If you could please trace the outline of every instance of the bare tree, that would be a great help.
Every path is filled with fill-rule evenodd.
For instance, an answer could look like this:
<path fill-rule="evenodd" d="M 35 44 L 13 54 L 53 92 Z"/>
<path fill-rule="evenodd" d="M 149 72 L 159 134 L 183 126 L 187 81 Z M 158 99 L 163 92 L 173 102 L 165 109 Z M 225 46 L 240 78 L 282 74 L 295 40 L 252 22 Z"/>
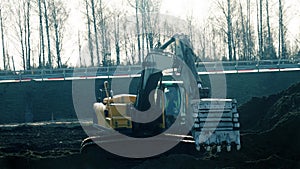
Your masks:
<path fill-rule="evenodd" d="M 53 38 L 55 42 L 55 46 L 57 63 L 57 67 L 60 68 L 62 67 L 61 54 L 62 47 L 63 43 L 63 37 L 65 29 L 65 23 L 68 18 L 69 15 L 63 3 L 63 1 L 58 1 L 52 0 L 51 7 L 51 12 L 52 16 L 50 20 L 53 25 L 54 30 L 54 34 L 55 34 Z"/>
<path fill-rule="evenodd" d="M 102 62 L 103 66 L 108 66 L 110 64 L 111 60 L 109 57 L 110 55 L 110 50 L 109 52 L 110 44 L 110 40 L 108 38 L 108 33 L 110 33 L 106 30 L 108 29 L 107 24 L 107 18 L 104 13 L 105 9 L 104 5 L 103 4 L 102 0 L 100 0 L 99 3 L 99 7 L 97 11 L 99 20 L 99 28 L 101 33 L 101 37 L 102 53 L 101 51 L 103 57 Z M 108 11 L 108 10 L 109 9 L 105 10 Z"/>
<path fill-rule="evenodd" d="M 91 29 L 91 22 L 89 9 L 89 5 L 88 0 L 85 0 L 86 8 L 87 25 L 88 29 L 88 43 L 90 55 L 91 61 L 91 66 L 94 66 L 94 58 L 93 54 L 94 56 L 93 51 L 94 53 L 93 49 L 94 51 L 93 46 L 92 36 Z"/>
<path fill-rule="evenodd" d="M 138 62 L 141 63 L 141 48 L 140 35 L 139 20 L 138 10 L 139 4 L 139 0 L 135 0 L 136 4 L 135 6 L 136 22 L 137 39 L 138 47 L 138 58 L 139 58 Z"/>
<path fill-rule="evenodd" d="M 45 0 L 43 0 L 44 12 L 45 26 L 47 38 L 48 55 L 48 61 L 47 66 L 48 68 L 52 68 L 52 64 L 51 51 L 51 47 L 50 32 L 49 21 L 48 12 L 48 8 L 47 1 Z"/>
<path fill-rule="evenodd" d="M 27 0 L 26 7 L 26 18 L 27 34 L 27 62 L 26 67 L 27 65 L 27 70 L 30 70 L 31 68 L 31 34 L 30 19 L 30 15 L 31 5 L 30 0 Z"/>
<path fill-rule="evenodd" d="M 97 27 L 96 18 L 95 9 L 95 5 L 94 0 L 91 0 L 92 15 L 93 19 L 94 33 L 95 41 L 96 49 L 97 63 L 98 67 L 100 65 L 100 61 L 99 48 L 98 36 Z M 102 4 L 102 0 L 100 0 L 100 5 Z"/>
<path fill-rule="evenodd" d="M 120 25 L 119 27 L 120 19 L 120 15 L 118 12 L 115 17 L 114 15 L 114 36 L 115 42 L 116 58 L 117 59 L 116 64 L 119 65 L 120 63 Z"/>
<path fill-rule="evenodd" d="M 242 57 L 238 59 L 245 60 L 246 60 L 247 57 L 248 59 L 247 53 L 248 55 L 247 50 L 247 34 L 246 29 L 244 16 L 243 11 L 242 5 L 240 2 L 240 13 L 241 23 L 242 39 L 243 48 L 241 49 L 243 50 L 242 54 L 243 55 L 239 54 L 239 58 L 240 56 Z"/>
<path fill-rule="evenodd" d="M 263 43 L 264 45 L 263 32 L 263 2 L 262 4 L 263 0 L 259 0 L 259 8 L 258 6 L 259 10 L 259 32 L 258 30 L 259 34 L 259 55 L 260 59 L 264 59 L 264 55 L 263 46 L 264 46 Z"/>
<path fill-rule="evenodd" d="M 26 38 L 24 35 L 24 28 L 25 24 L 22 22 L 25 22 L 24 10 L 23 7 L 24 1 L 19 0 L 17 4 L 13 5 L 9 5 L 11 6 L 9 8 L 11 13 L 15 13 L 17 15 L 15 15 L 11 18 L 13 22 L 12 22 L 14 30 L 14 32 L 16 37 L 15 38 L 18 42 L 20 45 L 20 50 L 21 51 L 17 50 L 21 56 L 20 58 L 22 59 L 22 66 L 23 70 L 26 70 L 26 61 L 25 50 L 25 46 L 24 39 Z M 18 48 L 17 46 L 16 48 Z"/>
<path fill-rule="evenodd" d="M 84 59 L 82 57 L 82 48 L 80 31 L 78 31 L 78 37 L 77 41 L 78 45 L 78 49 L 79 63 L 79 67 L 82 67 L 83 65 L 83 63 L 82 63 Z"/>
<path fill-rule="evenodd" d="M 269 2 L 268 0 L 264 1 L 266 2 L 266 19 L 267 29 L 266 46 L 264 52 L 265 50 L 265 54 L 266 58 L 274 59 L 276 58 L 276 54 L 275 49 L 273 44 L 273 40 L 271 31 L 270 20 L 269 6 Z"/>
<path fill-rule="evenodd" d="M 39 32 L 40 38 L 40 47 L 39 62 L 39 66 L 40 68 L 45 66 L 45 49 L 44 34 L 43 19 L 42 4 L 41 0 L 38 0 L 38 6 L 39 10 L 38 15 L 39 13 L 39 21 L 40 25 L 39 30 L 40 34 Z"/>
<path fill-rule="evenodd" d="M 3 17 L 2 14 L 2 8 L 0 5 L 0 19 L 1 35 L 2 48 L 3 62 L 3 69 L 6 70 L 7 68 L 7 66 L 6 59 L 7 61 L 6 57 L 6 53 L 5 53 L 6 51 L 5 46 L 4 31 Z"/>
<path fill-rule="evenodd" d="M 227 3 L 225 4 L 219 1 L 217 3 L 219 9 L 221 9 L 221 10 L 224 15 L 226 19 L 226 23 L 225 23 L 227 28 L 226 30 L 222 27 L 225 27 L 224 23 L 217 18 L 217 21 L 221 23 L 218 23 L 223 25 L 220 25 L 221 32 L 222 31 L 226 33 L 227 45 L 227 47 L 228 57 L 230 61 L 233 60 L 233 45 L 232 22 L 232 9 L 231 11 L 232 5 L 231 0 L 227 0 Z"/>
<path fill-rule="evenodd" d="M 283 58 L 283 59 L 287 58 L 287 51 L 285 41 L 285 31 L 283 17 L 283 7 L 282 0 L 277 1 L 279 2 L 279 8 L 279 41 L 278 54 L 279 58 Z"/>

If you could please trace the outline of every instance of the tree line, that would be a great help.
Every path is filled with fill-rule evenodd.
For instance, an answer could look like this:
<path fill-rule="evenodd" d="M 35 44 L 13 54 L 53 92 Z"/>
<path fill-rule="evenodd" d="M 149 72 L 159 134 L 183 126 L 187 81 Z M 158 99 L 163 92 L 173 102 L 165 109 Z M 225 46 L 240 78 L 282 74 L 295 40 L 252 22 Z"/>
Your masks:
<path fill-rule="evenodd" d="M 66 22 L 68 18 L 68 13 L 66 6 L 63 1 L 55 0 L 13 0 L 9 1 L 0 1 L 0 22 L 1 30 L 3 67 L 4 70 L 11 69 L 15 69 L 15 60 L 21 60 L 21 65 L 24 70 L 30 70 L 33 68 L 51 68 L 55 67 L 59 68 L 63 67 L 65 63 L 62 63 L 61 58 L 61 53 L 63 46 L 63 40 L 65 31 Z M 14 64 L 13 68 L 10 66 Z M 14 51 L 17 51 L 17 55 Z M 14 52 L 14 55 L 10 54 Z"/>
<path fill-rule="evenodd" d="M 192 43 L 195 53 L 200 60 L 252 60 L 300 58 L 299 37 L 289 38 L 288 22 L 291 16 L 285 0 L 211 0 L 211 11 L 208 18 L 200 21 L 195 15 L 196 11 L 189 11 L 190 9 L 180 18 L 160 13 L 162 1 L 158 0 L 119 0 L 119 7 L 111 6 L 107 0 L 79 0 L 79 12 L 82 17 L 78 21 L 80 25 L 84 25 L 84 29 L 78 29 L 77 36 L 67 36 L 70 28 L 70 8 L 68 3 L 72 2 L 57 0 L 5 0 L 0 2 L 0 11 L 1 53 L 2 61 L 1 69 L 8 70 L 15 69 L 16 65 L 21 65 L 24 70 L 39 68 L 60 68 L 69 66 L 68 62 L 78 56 L 77 66 L 83 67 L 94 66 L 105 66 L 125 64 L 137 64 L 142 62 L 148 52 L 165 41 L 176 33 L 184 33 L 188 35 Z M 67 48 L 64 43 L 69 40 L 76 41 L 76 45 Z M 69 56 L 65 54 L 67 50 L 74 50 L 76 54 Z M 13 49 L 18 54 L 11 54 Z"/>

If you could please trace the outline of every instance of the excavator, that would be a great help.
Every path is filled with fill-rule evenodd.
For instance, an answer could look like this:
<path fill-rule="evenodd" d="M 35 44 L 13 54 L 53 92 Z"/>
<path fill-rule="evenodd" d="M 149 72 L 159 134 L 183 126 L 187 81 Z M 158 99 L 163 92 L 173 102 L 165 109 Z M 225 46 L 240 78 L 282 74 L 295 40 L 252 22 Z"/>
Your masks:
<path fill-rule="evenodd" d="M 98 149 L 102 155 L 106 154 L 105 158 L 121 157 L 130 158 L 145 158 L 158 156 L 162 154 L 174 153 L 195 154 L 203 152 L 212 151 L 220 152 L 224 150 L 231 151 L 233 146 L 238 150 L 241 148 L 239 114 L 237 110 L 237 102 L 235 99 L 219 98 L 210 98 L 210 88 L 204 87 L 196 69 L 195 60 L 195 56 L 189 39 L 186 35 L 180 34 L 176 34 L 168 41 L 162 45 L 157 45 L 153 51 L 149 52 L 142 64 L 142 70 L 139 74 L 139 83 L 136 94 L 121 94 L 113 95 L 112 86 L 108 81 L 104 82 L 104 89 L 100 89 L 104 92 L 105 97 L 101 98 L 99 102 L 94 103 L 94 117 L 93 126 L 98 133 L 83 140 L 81 146 L 81 152 L 84 153 Z M 123 87 L 120 83 L 117 87 Z"/>

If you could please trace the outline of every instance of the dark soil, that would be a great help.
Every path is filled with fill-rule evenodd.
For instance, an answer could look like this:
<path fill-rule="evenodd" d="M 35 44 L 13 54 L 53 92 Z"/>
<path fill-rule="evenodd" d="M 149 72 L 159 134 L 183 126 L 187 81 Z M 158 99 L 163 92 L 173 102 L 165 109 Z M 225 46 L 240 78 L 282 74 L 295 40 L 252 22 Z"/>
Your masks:
<path fill-rule="evenodd" d="M 22 168 L 43 169 L 70 168 L 74 169 L 109 168 L 135 168 L 139 169 L 143 168 L 154 168 L 191 169 L 195 168 L 214 169 L 231 169 L 235 168 L 264 169 L 268 168 L 272 169 L 287 168 L 292 169 L 300 168 L 300 134 L 299 130 L 300 126 L 300 83 L 292 86 L 286 90 L 276 94 L 266 97 L 258 97 L 254 98 L 239 108 L 242 131 L 241 142 L 242 140 L 242 148 L 240 151 L 224 152 L 217 154 L 213 152 L 208 152 L 203 155 L 195 157 L 195 156 L 173 154 L 150 159 L 134 160 L 114 160 L 107 163 L 102 163 L 100 157 L 96 164 L 91 167 L 79 152 L 81 141 L 87 136 L 81 127 L 78 122 L 46 123 L 37 123 L 17 125 L 8 125 L 0 126 L 0 169 L 17 169 Z"/>

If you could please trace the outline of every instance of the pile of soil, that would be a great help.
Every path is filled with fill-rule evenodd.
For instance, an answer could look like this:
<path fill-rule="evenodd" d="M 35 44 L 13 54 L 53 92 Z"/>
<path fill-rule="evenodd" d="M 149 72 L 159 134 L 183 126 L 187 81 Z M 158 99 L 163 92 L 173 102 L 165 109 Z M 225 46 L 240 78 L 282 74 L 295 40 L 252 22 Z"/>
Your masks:
<path fill-rule="evenodd" d="M 257 131 L 261 132 L 264 131 L 269 130 L 275 126 L 279 122 L 286 121 L 287 116 L 292 112 L 300 112 L 300 83 L 297 83 L 288 88 L 288 89 L 276 94 L 265 97 L 260 98 L 256 97 L 253 98 L 248 102 L 240 107 L 239 106 L 239 111 L 241 116 L 240 120 L 241 124 L 241 129 L 245 131 Z"/>

